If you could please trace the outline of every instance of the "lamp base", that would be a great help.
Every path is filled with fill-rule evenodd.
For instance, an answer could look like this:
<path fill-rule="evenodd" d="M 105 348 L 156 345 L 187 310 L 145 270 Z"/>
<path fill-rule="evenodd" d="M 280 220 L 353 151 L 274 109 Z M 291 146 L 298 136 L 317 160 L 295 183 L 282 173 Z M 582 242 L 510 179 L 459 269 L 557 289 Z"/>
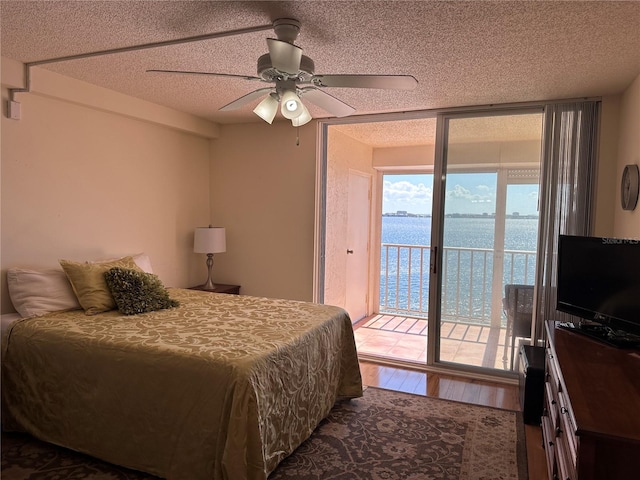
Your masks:
<path fill-rule="evenodd" d="M 207 256 L 206 264 L 208 269 L 208 275 L 207 282 L 199 287 L 200 288 L 204 290 L 215 290 L 217 286 L 213 283 L 212 278 L 213 255 L 212 253 L 208 253 Z"/>

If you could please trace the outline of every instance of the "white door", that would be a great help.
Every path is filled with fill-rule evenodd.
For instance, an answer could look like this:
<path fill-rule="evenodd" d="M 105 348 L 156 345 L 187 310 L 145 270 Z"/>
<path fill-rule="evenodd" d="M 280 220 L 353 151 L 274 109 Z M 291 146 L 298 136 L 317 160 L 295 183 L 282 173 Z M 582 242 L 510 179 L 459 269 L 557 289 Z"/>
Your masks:
<path fill-rule="evenodd" d="M 368 314 L 369 271 L 369 248 L 371 201 L 371 187 L 372 179 L 371 175 L 350 170 L 348 184 L 347 243 L 344 253 L 346 257 L 346 280 L 345 307 L 354 323 Z"/>

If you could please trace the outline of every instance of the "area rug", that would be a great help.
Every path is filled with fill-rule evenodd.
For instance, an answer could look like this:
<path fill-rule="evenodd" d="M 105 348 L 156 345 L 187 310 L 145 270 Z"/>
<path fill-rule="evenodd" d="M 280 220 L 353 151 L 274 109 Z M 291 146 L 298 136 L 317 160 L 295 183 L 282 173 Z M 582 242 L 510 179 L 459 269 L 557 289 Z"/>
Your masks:
<path fill-rule="evenodd" d="M 369 387 L 362 398 L 339 402 L 310 438 L 280 464 L 268 480 L 508 480 L 527 480 L 527 466 L 524 428 L 521 413 L 426 397 Z M 2 433 L 2 480 L 40 479 L 45 480 L 87 479 L 106 480 L 150 480 L 158 477 L 117 467 L 77 453 L 38 441 L 27 435 Z"/>

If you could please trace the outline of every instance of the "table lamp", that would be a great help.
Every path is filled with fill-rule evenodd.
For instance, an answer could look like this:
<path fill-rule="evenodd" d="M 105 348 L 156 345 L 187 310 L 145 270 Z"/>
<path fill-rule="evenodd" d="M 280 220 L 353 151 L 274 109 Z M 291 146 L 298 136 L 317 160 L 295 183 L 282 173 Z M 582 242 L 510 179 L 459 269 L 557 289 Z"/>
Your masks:
<path fill-rule="evenodd" d="M 207 282 L 201 288 L 208 290 L 214 290 L 216 287 L 212 280 L 213 255 L 216 253 L 222 253 L 226 251 L 226 236 L 224 227 L 199 227 L 195 229 L 194 242 L 194 253 L 207 253 L 207 258 L 206 263 L 208 270 L 208 277 Z"/>

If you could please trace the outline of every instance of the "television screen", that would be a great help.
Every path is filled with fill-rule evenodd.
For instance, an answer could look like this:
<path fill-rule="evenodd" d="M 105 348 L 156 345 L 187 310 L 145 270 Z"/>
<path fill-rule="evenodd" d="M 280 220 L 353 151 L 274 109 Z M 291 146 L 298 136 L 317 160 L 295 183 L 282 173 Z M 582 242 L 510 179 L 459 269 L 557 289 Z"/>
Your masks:
<path fill-rule="evenodd" d="M 618 330 L 640 336 L 640 240 L 636 240 L 560 235 L 558 249 L 557 290 L 557 309 L 606 326 L 614 330 Z"/>

